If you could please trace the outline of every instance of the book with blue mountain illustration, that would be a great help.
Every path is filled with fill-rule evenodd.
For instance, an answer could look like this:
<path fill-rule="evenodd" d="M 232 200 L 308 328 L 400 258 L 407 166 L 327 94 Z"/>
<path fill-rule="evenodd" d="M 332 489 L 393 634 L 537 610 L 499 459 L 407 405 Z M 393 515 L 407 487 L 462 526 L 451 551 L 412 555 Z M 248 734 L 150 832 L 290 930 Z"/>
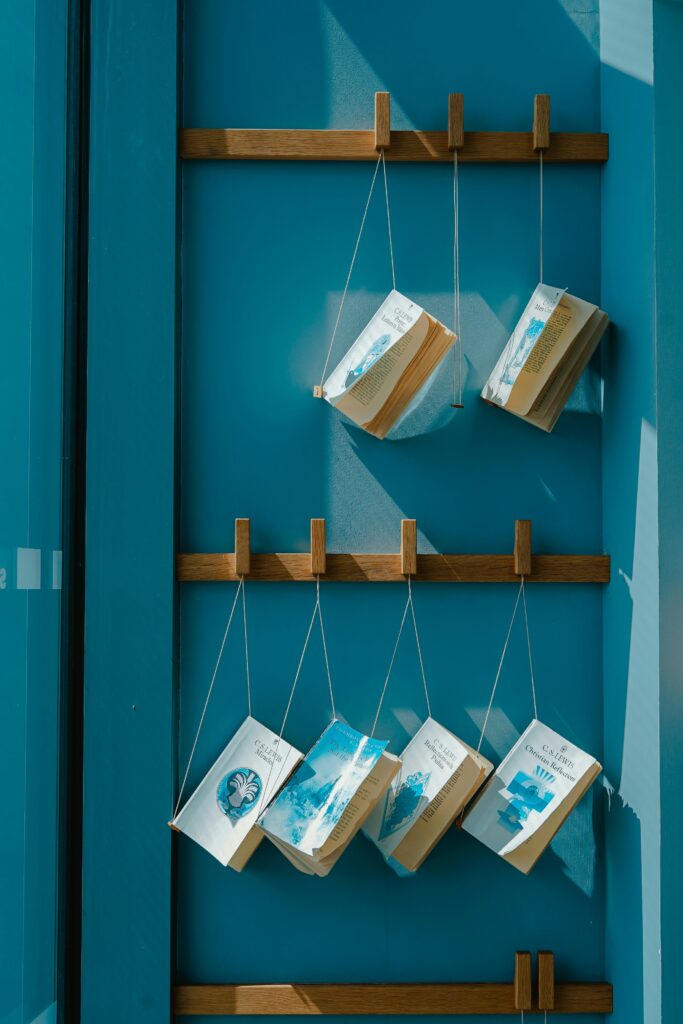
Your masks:
<path fill-rule="evenodd" d="M 187 835 L 209 852 L 225 866 L 241 871 L 263 838 L 262 832 L 255 827 L 258 816 L 284 784 L 304 755 L 252 717 L 247 717 L 202 781 L 170 824 L 172 828 Z"/>
<path fill-rule="evenodd" d="M 456 339 L 452 332 L 418 305 L 393 289 L 336 368 L 324 383 L 323 394 L 327 401 L 368 432 L 383 439 L 406 410 L 419 391 L 432 375 Z"/>
<path fill-rule="evenodd" d="M 601 765 L 591 756 L 537 720 L 533 720 L 498 768 L 466 815 L 462 828 L 524 873 L 528 873 L 551 841 L 569 814 L 601 772 Z"/>
<path fill-rule="evenodd" d="M 401 767 L 382 800 L 368 818 L 363 828 L 364 834 L 374 843 L 391 866 L 401 875 L 416 871 L 493 770 L 493 764 L 432 718 L 427 718 L 400 756 Z"/>
<path fill-rule="evenodd" d="M 608 324 L 608 316 L 595 305 L 568 294 L 566 290 L 539 283 L 481 393 L 483 399 L 508 411 L 547 432 L 552 430 L 570 395 L 593 354 Z"/>
<path fill-rule="evenodd" d="M 259 821 L 259 827 L 294 866 L 305 873 L 322 876 L 327 875 L 383 795 L 400 766 L 400 760 L 386 751 L 387 742 L 368 737 L 336 719 L 327 728 L 274 801 L 266 809 Z"/>

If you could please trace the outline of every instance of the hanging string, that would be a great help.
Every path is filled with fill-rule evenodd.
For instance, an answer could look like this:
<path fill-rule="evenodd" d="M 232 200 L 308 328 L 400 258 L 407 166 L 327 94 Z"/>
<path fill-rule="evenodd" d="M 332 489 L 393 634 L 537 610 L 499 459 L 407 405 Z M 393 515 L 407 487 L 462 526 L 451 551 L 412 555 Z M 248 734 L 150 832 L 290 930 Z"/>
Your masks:
<path fill-rule="evenodd" d="M 182 782 L 172 818 L 177 816 L 195 752 L 213 689 L 217 676 L 226 642 L 229 634 L 240 593 L 244 588 L 244 577 L 241 577 L 236 591 L 219 651 L 204 704 L 185 773 Z M 249 707 L 251 707 L 251 700 L 250 687 L 248 681 L 248 697 Z"/>
<path fill-rule="evenodd" d="M 453 217 L 454 223 L 453 246 L 454 298 L 454 331 L 456 335 L 456 344 L 453 350 L 453 406 L 462 407 L 462 392 L 463 382 L 462 363 L 463 357 L 460 315 L 460 277 L 459 254 L 459 190 L 458 173 L 459 165 L 457 148 L 455 147 L 453 165 Z"/>
<path fill-rule="evenodd" d="M 332 720 L 336 719 L 336 710 L 329 664 L 326 639 L 320 601 L 320 579 L 319 574 L 316 578 L 316 600 L 307 630 L 303 648 L 301 653 L 285 710 L 279 734 L 275 745 L 273 758 L 262 794 L 260 805 L 257 811 L 257 815 L 261 813 L 262 805 L 270 791 L 270 782 L 277 754 L 284 732 L 308 647 L 316 617 L 319 619 L 324 657 L 332 712 Z"/>
<path fill-rule="evenodd" d="M 248 716 L 252 717 L 252 704 L 250 678 L 248 643 L 247 615 L 246 608 L 246 583 L 243 575 L 240 580 L 242 593 L 242 601 L 244 636 L 245 665 L 247 688 Z"/>
<path fill-rule="evenodd" d="M 386 206 L 390 256 L 393 287 L 396 288 L 394 260 L 390 216 L 389 200 L 384 150 L 381 150 L 376 164 L 356 241 L 339 308 L 327 352 L 319 387 L 323 388 L 326 375 L 349 286 L 367 216 L 372 198 L 379 169 L 380 163 L 383 165 Z"/>
<path fill-rule="evenodd" d="M 543 149 L 539 150 L 539 283 L 543 283 Z"/>
<path fill-rule="evenodd" d="M 525 584 L 525 579 L 522 574 L 520 584 L 503 648 L 483 724 L 478 744 L 476 750 L 480 752 L 498 684 L 502 670 L 518 608 L 521 597 L 522 601 L 529 661 L 530 676 L 534 718 L 538 718 L 537 702 L 528 616 L 526 601 Z"/>
<path fill-rule="evenodd" d="M 409 574 L 408 579 L 408 594 L 396 640 L 394 646 L 388 670 L 384 682 L 378 706 L 370 735 L 374 737 L 392 671 L 409 608 L 411 612 L 420 668 L 428 716 L 431 718 L 431 708 L 425 672 L 417 623 L 413 601 L 411 579 Z"/>

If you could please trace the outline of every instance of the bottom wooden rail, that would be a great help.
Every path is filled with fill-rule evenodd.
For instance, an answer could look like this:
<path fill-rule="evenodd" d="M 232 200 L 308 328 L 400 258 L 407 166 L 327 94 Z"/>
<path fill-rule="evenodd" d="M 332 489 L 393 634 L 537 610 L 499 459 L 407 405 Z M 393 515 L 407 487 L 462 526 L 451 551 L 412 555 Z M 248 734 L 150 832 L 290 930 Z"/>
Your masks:
<path fill-rule="evenodd" d="M 174 1011 L 176 1016 L 203 1015 L 359 1015 L 467 1015 L 520 1014 L 515 1005 L 515 986 L 511 983 L 451 983 L 447 984 L 299 984 L 259 985 L 182 985 L 175 988 Z M 612 1012 L 612 985 L 604 983 L 570 984 L 555 984 L 553 1014 L 603 1014 Z M 529 1013 L 542 1013 L 535 998 Z"/>

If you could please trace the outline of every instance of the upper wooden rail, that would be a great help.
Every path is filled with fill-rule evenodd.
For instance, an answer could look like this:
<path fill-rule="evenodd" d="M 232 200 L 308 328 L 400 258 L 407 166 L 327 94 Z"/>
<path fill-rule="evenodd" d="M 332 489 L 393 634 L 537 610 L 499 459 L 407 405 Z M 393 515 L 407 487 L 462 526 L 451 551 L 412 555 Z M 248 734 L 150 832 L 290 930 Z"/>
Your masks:
<path fill-rule="evenodd" d="M 377 161 L 375 130 L 244 129 L 186 128 L 180 133 L 180 153 L 182 158 L 195 160 Z M 466 163 L 538 163 L 540 153 L 534 150 L 534 132 L 471 132 L 465 132 L 462 146 L 458 148 L 458 161 Z M 396 162 L 453 162 L 448 131 L 391 131 L 389 146 L 383 147 L 386 160 Z M 543 163 L 602 163 L 608 160 L 608 135 L 603 133 L 575 133 L 553 132 L 549 136 L 549 146 L 543 150 Z"/>

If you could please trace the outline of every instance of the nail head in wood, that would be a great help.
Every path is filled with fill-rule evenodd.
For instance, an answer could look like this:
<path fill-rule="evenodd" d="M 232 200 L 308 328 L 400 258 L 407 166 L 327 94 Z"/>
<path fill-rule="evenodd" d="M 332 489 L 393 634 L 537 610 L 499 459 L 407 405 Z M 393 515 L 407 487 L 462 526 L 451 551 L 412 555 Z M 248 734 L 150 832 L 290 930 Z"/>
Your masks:
<path fill-rule="evenodd" d="M 515 1007 L 518 1011 L 531 1009 L 532 1001 L 532 987 L 531 956 L 530 952 L 522 951 L 518 951 L 515 955 L 515 964 L 514 987 Z"/>
<path fill-rule="evenodd" d="M 464 145 L 464 95 L 461 93 L 451 93 L 448 97 L 448 147 L 449 151 L 459 150 Z"/>
<path fill-rule="evenodd" d="M 417 535 L 416 520 L 412 519 L 403 519 L 401 522 L 401 573 L 404 575 L 414 575 L 417 571 Z"/>
<path fill-rule="evenodd" d="M 550 145 L 550 96 L 546 94 L 539 94 L 534 97 L 533 143 L 533 150 L 540 151 L 548 149 Z"/>
<path fill-rule="evenodd" d="M 531 520 L 516 520 L 515 525 L 514 562 L 514 570 L 515 574 L 519 575 L 530 576 L 532 569 L 531 540 Z"/>
<path fill-rule="evenodd" d="M 550 951 L 539 951 L 538 956 L 538 1008 L 541 1010 L 553 1010 L 555 1006 L 554 960 L 554 954 Z"/>
<path fill-rule="evenodd" d="M 375 122 L 374 126 L 375 144 L 375 149 L 378 150 L 389 148 L 391 140 L 390 117 L 390 94 L 387 92 L 375 92 Z"/>
<path fill-rule="evenodd" d="M 311 574 L 315 576 L 324 574 L 326 571 L 326 522 L 324 518 L 310 519 L 310 539 L 311 561 Z"/>
<path fill-rule="evenodd" d="M 250 520 L 246 518 L 235 519 L 235 573 L 238 577 L 248 575 L 250 571 Z"/>

